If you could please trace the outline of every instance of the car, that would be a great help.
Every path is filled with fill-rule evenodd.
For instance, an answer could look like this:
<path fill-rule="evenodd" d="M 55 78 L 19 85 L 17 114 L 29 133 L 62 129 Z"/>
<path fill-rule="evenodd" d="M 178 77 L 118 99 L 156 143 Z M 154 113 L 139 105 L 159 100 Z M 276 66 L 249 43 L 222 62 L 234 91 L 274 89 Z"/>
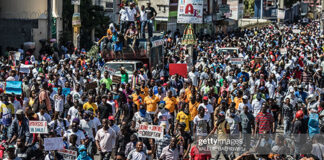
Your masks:
<path fill-rule="evenodd" d="M 131 80 L 131 78 L 133 74 L 133 72 L 138 70 L 143 67 L 143 63 L 140 61 L 134 61 L 131 60 L 127 61 L 112 61 L 106 62 L 102 70 L 101 71 L 103 76 L 103 72 L 107 71 L 109 72 L 111 76 L 120 77 L 121 77 L 120 67 L 124 67 L 129 76 L 129 83 Z"/>

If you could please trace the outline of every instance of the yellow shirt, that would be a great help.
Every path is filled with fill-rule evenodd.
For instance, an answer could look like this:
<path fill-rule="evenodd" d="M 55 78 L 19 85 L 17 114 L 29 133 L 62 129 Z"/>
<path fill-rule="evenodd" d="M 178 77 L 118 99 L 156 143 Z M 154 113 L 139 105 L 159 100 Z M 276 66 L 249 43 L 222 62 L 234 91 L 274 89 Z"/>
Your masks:
<path fill-rule="evenodd" d="M 146 108 L 147 112 L 155 112 L 157 109 L 157 103 L 160 101 L 158 97 L 153 95 L 153 97 L 147 96 L 146 96 L 144 100 L 144 104 L 146 104 Z"/>
<path fill-rule="evenodd" d="M 83 105 L 83 109 L 86 110 L 92 109 L 94 113 L 95 114 L 96 114 L 96 110 L 98 109 L 97 105 L 95 103 L 91 103 L 91 104 L 88 102 Z"/>
<path fill-rule="evenodd" d="M 162 100 L 165 101 L 165 108 L 169 110 L 170 113 L 173 113 L 175 109 L 175 104 L 176 106 L 178 102 L 176 98 L 174 97 L 168 98 L 170 97 L 166 97 Z"/>
<path fill-rule="evenodd" d="M 10 113 L 11 114 L 15 114 L 15 110 L 13 105 L 11 104 L 7 104 L 9 105 L 2 104 L 0 107 L 0 114 L 1 112 L 3 117 L 4 115 Z"/>
<path fill-rule="evenodd" d="M 139 109 L 140 103 L 141 105 L 144 101 L 145 96 L 142 94 L 137 95 L 136 93 L 133 93 L 131 96 L 134 98 L 132 99 L 134 104 L 138 105 L 137 106 L 138 111 Z M 141 103 L 139 100 L 141 97 Z"/>
<path fill-rule="evenodd" d="M 176 119 L 178 121 L 180 122 L 178 123 L 184 122 L 186 125 L 185 131 L 189 131 L 190 130 L 189 125 L 189 121 L 191 121 L 191 115 L 190 114 L 188 115 L 186 114 L 182 111 L 178 113 Z"/>
<path fill-rule="evenodd" d="M 198 113 L 198 109 L 199 103 L 197 102 L 196 101 L 193 105 L 190 101 L 189 104 L 189 110 L 191 117 L 191 121 L 193 121 L 193 120 Z"/>
<path fill-rule="evenodd" d="M 149 88 L 147 87 L 143 88 L 141 88 L 141 91 L 145 93 L 144 94 L 145 97 L 148 96 Z"/>
<path fill-rule="evenodd" d="M 35 99 L 30 98 L 29 103 L 28 103 L 30 107 L 32 107 L 34 103 L 34 101 Z"/>
<path fill-rule="evenodd" d="M 241 98 L 235 97 L 234 100 L 235 105 L 235 109 L 238 110 L 238 108 L 239 104 L 243 102 L 243 99 Z"/>

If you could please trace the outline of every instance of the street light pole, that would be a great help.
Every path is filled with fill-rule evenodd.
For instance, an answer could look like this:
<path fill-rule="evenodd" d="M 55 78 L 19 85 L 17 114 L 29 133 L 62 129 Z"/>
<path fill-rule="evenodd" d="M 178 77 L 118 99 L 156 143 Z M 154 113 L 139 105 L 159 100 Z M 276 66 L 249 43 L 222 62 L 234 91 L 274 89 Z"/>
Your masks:
<path fill-rule="evenodd" d="M 75 48 L 79 49 L 80 47 L 80 24 L 74 25 L 73 23 L 73 44 Z M 79 17 L 79 23 L 80 21 L 79 6 L 78 4 L 74 4 L 74 15 L 77 15 L 78 13 Z"/>
<path fill-rule="evenodd" d="M 51 11 L 52 13 L 52 8 L 51 4 L 52 2 L 51 0 L 47 0 L 47 22 L 48 20 L 47 29 L 47 40 L 50 40 L 51 36 L 51 18 L 52 14 Z"/>
<path fill-rule="evenodd" d="M 263 19 L 263 0 L 261 0 L 261 9 L 260 18 Z"/>
<path fill-rule="evenodd" d="M 321 0 L 321 6 L 322 6 L 321 10 L 322 8 L 321 13 L 320 19 L 321 17 L 320 23 L 321 21 L 320 25 L 321 33 L 322 36 L 324 29 L 324 0 Z"/>

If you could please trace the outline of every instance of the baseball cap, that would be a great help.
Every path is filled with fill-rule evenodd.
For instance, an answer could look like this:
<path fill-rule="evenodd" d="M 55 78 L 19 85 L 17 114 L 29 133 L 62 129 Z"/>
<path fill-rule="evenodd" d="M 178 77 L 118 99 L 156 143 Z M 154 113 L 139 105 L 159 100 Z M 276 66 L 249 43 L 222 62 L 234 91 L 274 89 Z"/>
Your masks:
<path fill-rule="evenodd" d="M 110 116 L 109 115 L 108 120 L 115 120 L 115 117 L 114 116 Z"/>
<path fill-rule="evenodd" d="M 18 109 L 16 112 L 16 115 L 20 115 L 24 114 L 24 111 L 22 109 Z"/>
<path fill-rule="evenodd" d="M 248 96 L 244 95 L 243 98 L 244 99 L 248 99 Z"/>
<path fill-rule="evenodd" d="M 219 114 L 219 115 L 224 116 L 225 114 L 224 110 L 223 112 L 222 110 Z"/>
<path fill-rule="evenodd" d="M 208 98 L 209 97 L 205 96 L 204 95 L 203 100 L 208 100 Z"/>
<path fill-rule="evenodd" d="M 79 124 L 80 122 L 79 118 L 74 118 L 72 122 L 72 123 L 76 123 Z"/>

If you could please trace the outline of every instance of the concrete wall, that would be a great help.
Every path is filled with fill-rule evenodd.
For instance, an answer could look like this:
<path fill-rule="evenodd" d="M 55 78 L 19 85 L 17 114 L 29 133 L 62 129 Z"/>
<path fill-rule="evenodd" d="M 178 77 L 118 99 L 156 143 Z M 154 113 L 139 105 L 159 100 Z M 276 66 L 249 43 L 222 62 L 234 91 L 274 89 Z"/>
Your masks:
<path fill-rule="evenodd" d="M 38 18 L 41 14 L 46 13 L 47 13 L 47 0 L 0 0 L 0 18 L 13 19 L 34 19 Z"/>

